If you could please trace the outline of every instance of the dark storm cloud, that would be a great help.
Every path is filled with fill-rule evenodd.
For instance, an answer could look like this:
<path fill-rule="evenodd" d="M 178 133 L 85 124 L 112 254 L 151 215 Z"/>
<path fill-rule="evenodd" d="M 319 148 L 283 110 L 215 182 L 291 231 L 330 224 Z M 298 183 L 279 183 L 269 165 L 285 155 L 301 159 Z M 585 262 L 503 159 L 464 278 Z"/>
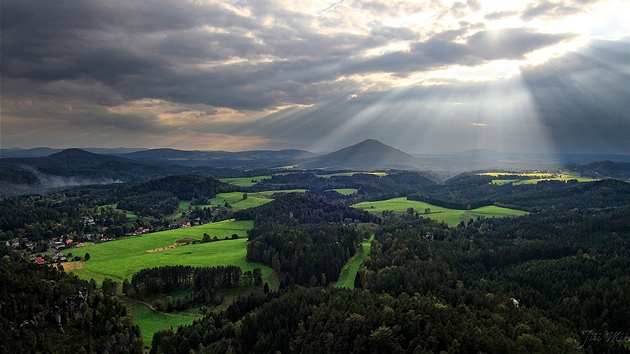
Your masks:
<path fill-rule="evenodd" d="M 220 25 L 239 18 L 224 12 L 219 16 L 205 8 L 200 8 L 186 2 L 177 3 L 169 1 L 150 2 L 144 1 L 125 2 L 111 1 L 82 1 L 78 2 L 66 1 L 3 1 L 1 29 L 3 54 L 2 67 L 3 77 L 24 77 L 45 81 L 76 78 L 85 75 L 98 75 L 100 70 L 109 76 L 143 72 L 143 70 L 163 68 L 168 63 L 159 54 L 151 51 L 146 44 L 152 42 L 143 36 L 149 34 L 159 35 L 158 31 L 170 31 L 194 28 L 202 24 L 201 19 L 215 21 Z"/>
<path fill-rule="evenodd" d="M 394 28 L 375 23 L 368 36 L 346 33 L 320 34 L 307 25 L 315 18 L 300 14 L 266 1 L 251 1 L 246 4 L 255 16 L 247 17 L 218 5 L 197 5 L 190 2 L 154 1 L 108 1 L 54 2 L 40 1 L 5 1 L 2 13 L 2 77 L 47 83 L 76 79 L 75 85 L 92 81 L 105 85 L 113 91 L 114 100 L 162 99 L 185 104 L 201 104 L 238 109 L 257 110 L 295 103 L 308 104 L 320 99 L 325 99 L 341 85 L 333 82 L 341 75 L 389 72 L 402 76 L 415 71 L 442 67 L 453 64 L 474 65 L 497 58 L 519 58 L 528 52 L 560 41 L 567 36 L 538 34 L 525 30 L 507 30 L 495 33 L 481 31 L 471 37 L 466 45 L 451 42 L 468 31 L 475 29 L 474 25 L 462 23 L 461 29 L 446 31 L 414 46 L 407 52 L 397 52 L 363 60 L 357 53 L 395 41 L 416 39 L 418 35 L 406 28 Z M 209 67 L 204 63 L 234 59 L 250 61 Z M 463 13 L 479 6 L 475 1 L 452 9 Z M 266 56 L 283 60 L 259 61 L 255 59 Z M 272 28 L 264 28 L 263 20 L 273 22 Z M 34 85 L 35 90 L 44 89 L 46 85 Z M 311 85 L 327 81 L 326 87 Z M 61 96 L 71 93 L 63 90 L 57 93 Z"/>
<path fill-rule="evenodd" d="M 5 1 L 2 13 L 2 54 L 1 72 L 4 79 L 22 79 L 33 88 L 44 90 L 46 85 L 36 84 L 70 80 L 96 81 L 108 86 L 124 99 L 159 98 L 187 104 L 196 103 L 240 109 L 263 109 L 285 103 L 302 102 L 301 92 L 307 89 L 309 98 L 314 96 L 312 90 L 300 86 L 308 83 L 335 79 L 338 71 L 331 68 L 333 60 L 350 56 L 362 46 L 384 44 L 393 37 L 410 38 L 409 30 L 374 30 L 378 36 L 370 37 L 345 34 L 321 35 L 304 27 L 310 19 L 262 1 L 251 2 L 252 10 L 261 17 L 271 13 L 278 28 L 263 30 L 257 19 L 242 16 L 215 5 L 200 6 L 187 2 L 160 1 L 116 2 L 85 1 L 79 2 Z M 213 67 L 197 66 L 212 61 L 228 60 L 234 58 L 249 59 L 254 61 Z M 270 56 L 285 59 L 278 62 L 254 62 L 260 56 Z M 222 29 L 214 32 L 204 26 Z M 254 39 L 250 33 L 257 33 Z"/>
<path fill-rule="evenodd" d="M 189 64 L 212 60 L 225 60 L 236 57 L 247 58 L 254 58 L 263 50 L 262 45 L 256 42 L 253 38 L 249 38 L 237 33 L 209 33 L 193 29 L 175 32 L 170 34 L 164 38 L 155 40 L 154 49 L 171 60 L 180 63 Z M 227 47 L 225 43 L 231 43 Z"/>

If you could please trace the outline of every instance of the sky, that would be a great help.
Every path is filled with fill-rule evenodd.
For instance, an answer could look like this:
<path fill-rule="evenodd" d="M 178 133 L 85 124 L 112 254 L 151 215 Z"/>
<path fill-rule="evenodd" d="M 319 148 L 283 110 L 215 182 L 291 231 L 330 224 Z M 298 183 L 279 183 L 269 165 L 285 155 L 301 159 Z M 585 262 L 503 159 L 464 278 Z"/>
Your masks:
<path fill-rule="evenodd" d="M 119 0 L 0 0 L 0 146 L 26 148 L 45 146 L 54 148 L 89 147 L 172 148 L 194 150 L 302 149 L 316 152 L 331 151 L 372 138 L 412 154 L 487 149 L 510 152 L 630 154 L 630 1 L 598 0 L 518 1 L 494 0 L 395 1 L 243 0 L 229 1 Z"/>

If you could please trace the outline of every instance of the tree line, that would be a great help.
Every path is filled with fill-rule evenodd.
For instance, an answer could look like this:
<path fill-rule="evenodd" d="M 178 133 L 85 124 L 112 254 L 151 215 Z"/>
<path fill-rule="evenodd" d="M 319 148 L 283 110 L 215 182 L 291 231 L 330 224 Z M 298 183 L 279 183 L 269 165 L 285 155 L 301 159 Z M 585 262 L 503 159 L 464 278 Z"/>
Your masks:
<path fill-rule="evenodd" d="M 194 266 L 167 266 L 144 269 L 133 275 L 131 282 L 125 279 L 122 285 L 123 294 L 131 298 L 144 301 L 152 297 L 170 294 L 179 290 L 192 290 L 185 296 L 169 300 L 165 305 L 162 301 L 158 302 L 158 310 L 164 310 L 168 312 L 185 310 L 195 305 L 210 305 L 220 303 L 221 299 L 217 300 L 218 290 L 236 288 L 242 286 L 254 286 L 259 287 L 263 285 L 262 278 L 262 272 L 260 268 L 256 268 L 250 271 L 243 272 L 241 268 L 237 266 L 195 267 Z"/>

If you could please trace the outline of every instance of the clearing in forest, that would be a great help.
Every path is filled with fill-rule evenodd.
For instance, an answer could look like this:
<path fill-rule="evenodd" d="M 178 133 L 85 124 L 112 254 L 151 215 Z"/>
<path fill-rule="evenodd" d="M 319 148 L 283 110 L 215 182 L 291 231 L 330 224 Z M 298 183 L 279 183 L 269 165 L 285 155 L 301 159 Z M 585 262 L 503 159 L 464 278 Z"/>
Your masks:
<path fill-rule="evenodd" d="M 401 197 L 380 201 L 373 201 L 357 203 L 351 207 L 365 210 L 372 213 L 380 214 L 384 211 L 392 211 L 399 214 L 407 213 L 411 207 L 415 213 L 417 212 L 420 216 L 427 217 L 439 221 L 443 221 L 450 226 L 456 226 L 462 221 L 466 222 L 471 219 L 494 217 L 517 216 L 528 214 L 526 212 L 518 210 L 493 206 L 486 206 L 470 210 L 452 209 L 445 208 L 418 201 L 409 200 L 405 197 Z"/>

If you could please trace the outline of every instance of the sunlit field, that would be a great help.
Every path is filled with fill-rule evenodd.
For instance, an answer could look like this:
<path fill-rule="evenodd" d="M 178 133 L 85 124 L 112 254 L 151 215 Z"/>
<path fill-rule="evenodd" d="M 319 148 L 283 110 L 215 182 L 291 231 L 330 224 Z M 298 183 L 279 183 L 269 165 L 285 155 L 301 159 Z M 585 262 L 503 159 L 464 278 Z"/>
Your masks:
<path fill-rule="evenodd" d="M 326 174 L 317 175 L 317 177 L 324 178 L 329 178 L 335 176 L 352 176 L 356 174 L 369 174 L 377 176 L 382 177 L 387 175 L 387 172 L 344 172 L 340 173 Z"/>
<path fill-rule="evenodd" d="M 216 205 L 224 205 L 227 201 L 233 209 L 245 209 L 259 206 L 267 203 L 273 201 L 273 195 L 279 193 L 303 193 L 307 191 L 304 189 L 294 189 L 292 190 L 283 190 L 267 191 L 252 193 L 247 193 L 247 199 L 243 198 L 245 194 L 244 192 L 239 192 L 219 193 L 213 198 L 209 200 L 209 206 Z"/>
<path fill-rule="evenodd" d="M 356 203 L 353 207 L 365 210 L 369 212 L 379 214 L 385 211 L 392 211 L 399 214 L 406 213 L 410 207 L 421 216 L 444 222 L 450 226 L 456 226 L 462 221 L 466 222 L 471 219 L 494 217 L 517 216 L 528 214 L 527 212 L 494 206 L 487 206 L 469 210 L 450 209 L 441 207 L 418 201 L 407 200 L 406 196 L 387 200 Z"/>
<path fill-rule="evenodd" d="M 264 281 L 268 282 L 272 289 L 277 289 L 279 281 L 268 266 L 258 263 L 249 263 L 245 261 L 247 244 L 246 232 L 253 227 L 253 221 L 238 221 L 230 220 L 191 227 L 146 234 L 141 236 L 130 236 L 114 241 L 110 241 L 97 244 L 89 243 L 74 252 L 81 255 L 85 252 L 91 254 L 88 261 L 63 263 L 64 269 L 86 280 L 93 279 L 100 285 L 105 278 L 110 278 L 120 282 L 125 279 L 129 279 L 141 269 L 170 265 L 186 265 L 200 267 L 235 265 L 246 271 L 261 268 Z M 200 317 L 192 309 L 190 313 L 169 314 L 154 311 L 145 303 L 123 298 L 126 304 L 133 310 L 134 322 L 140 326 L 145 344 L 150 346 L 153 334 L 158 330 L 171 327 L 175 329 L 180 325 L 188 324 Z M 175 241 L 187 238 L 202 240 L 204 233 L 217 237 L 220 241 L 177 246 Z M 242 293 L 226 294 L 226 303 L 229 302 L 228 295 L 234 298 L 252 289 L 235 289 Z M 239 235 L 239 239 L 232 239 L 233 234 Z"/>
<path fill-rule="evenodd" d="M 89 261 L 82 262 L 82 268 L 78 266 L 75 274 L 85 279 L 109 277 L 119 281 L 129 278 L 141 269 L 169 265 L 212 266 L 227 265 L 234 265 L 239 266 L 245 271 L 260 267 L 263 271 L 263 278 L 268 277 L 271 272 L 270 268 L 262 264 L 249 263 L 245 261 L 247 240 L 246 233 L 253 225 L 253 221 L 235 221 L 231 220 L 192 227 L 146 234 L 141 236 L 129 236 L 118 240 L 105 242 L 97 244 L 88 243 L 79 251 L 89 253 L 91 257 Z M 212 237 L 216 236 L 220 241 L 187 245 L 175 247 L 175 240 L 187 238 L 202 239 L 205 232 Z M 233 234 L 239 235 L 238 239 L 231 239 Z"/>
<path fill-rule="evenodd" d="M 227 183 L 240 187 L 249 187 L 255 185 L 255 184 L 260 182 L 265 179 L 271 179 L 272 176 L 268 175 L 264 176 L 249 177 L 245 177 L 223 178 L 218 179 L 223 182 Z"/>
<path fill-rule="evenodd" d="M 579 174 L 572 172 L 562 172 L 557 174 L 546 172 L 530 172 L 526 173 L 504 172 L 486 172 L 478 175 L 485 176 L 497 177 L 497 179 L 492 180 L 492 184 L 502 185 L 511 183 L 514 185 L 531 184 L 535 184 L 541 181 L 563 181 L 576 180 L 579 182 L 590 182 L 597 181 L 598 179 L 580 176 Z"/>

